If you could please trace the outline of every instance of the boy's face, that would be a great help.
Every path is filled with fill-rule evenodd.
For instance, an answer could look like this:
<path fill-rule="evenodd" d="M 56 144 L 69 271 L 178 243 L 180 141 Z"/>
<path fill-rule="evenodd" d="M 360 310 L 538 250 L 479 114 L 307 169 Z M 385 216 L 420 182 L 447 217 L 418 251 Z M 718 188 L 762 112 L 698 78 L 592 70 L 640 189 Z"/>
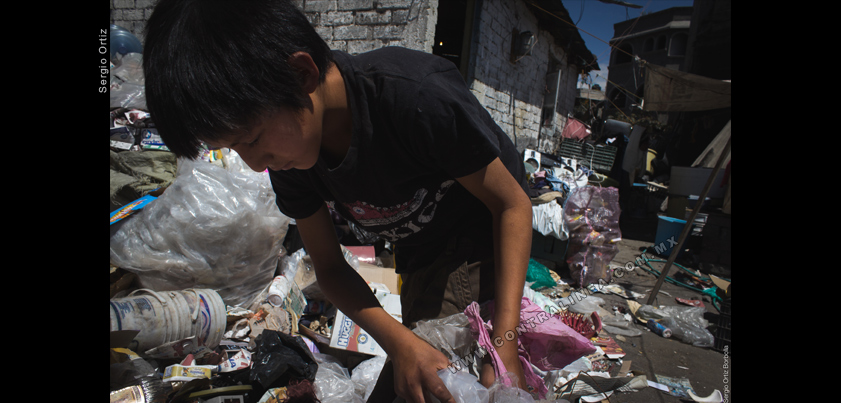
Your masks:
<path fill-rule="evenodd" d="M 261 172 L 267 169 L 275 171 L 292 169 L 292 168 L 304 170 L 312 167 L 318 159 L 321 142 L 321 128 L 318 119 L 314 119 L 310 110 L 306 109 L 299 112 L 287 108 L 283 108 L 277 112 L 265 115 L 247 132 L 230 135 L 223 140 L 207 143 L 213 147 L 229 147 L 238 153 L 246 164 L 254 171 Z"/>

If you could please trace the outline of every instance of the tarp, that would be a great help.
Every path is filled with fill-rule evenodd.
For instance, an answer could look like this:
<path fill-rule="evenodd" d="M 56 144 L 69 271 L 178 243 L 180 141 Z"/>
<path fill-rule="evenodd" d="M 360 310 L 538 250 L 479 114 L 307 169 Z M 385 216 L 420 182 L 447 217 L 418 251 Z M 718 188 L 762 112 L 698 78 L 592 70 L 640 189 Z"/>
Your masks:
<path fill-rule="evenodd" d="M 723 108 L 731 106 L 731 82 L 699 76 L 664 67 L 646 63 L 644 110 L 668 112 L 675 111 L 698 111 Z"/>

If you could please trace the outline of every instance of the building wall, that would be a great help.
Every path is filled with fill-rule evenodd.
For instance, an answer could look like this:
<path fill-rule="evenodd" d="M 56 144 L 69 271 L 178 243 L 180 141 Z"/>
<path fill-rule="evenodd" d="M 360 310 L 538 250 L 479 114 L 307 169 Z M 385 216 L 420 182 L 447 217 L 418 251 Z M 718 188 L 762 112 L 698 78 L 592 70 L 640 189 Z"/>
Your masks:
<path fill-rule="evenodd" d="M 560 135 L 567 120 L 567 115 L 572 113 L 576 95 L 577 68 L 568 64 L 565 51 L 556 45 L 550 34 L 539 30 L 537 20 L 522 0 L 482 0 L 477 30 L 478 42 L 469 88 L 498 124 L 509 136 L 521 152 L 527 148 L 554 154 L 560 145 Z M 296 0 L 295 5 L 302 9 L 318 32 L 332 48 L 356 54 L 387 46 L 399 46 L 432 53 L 438 6 L 439 0 Z M 151 14 L 156 0 L 111 0 L 111 22 L 133 32 L 143 43 L 143 26 Z M 551 65 L 561 72 L 561 83 L 555 113 L 551 115 L 551 125 L 541 126 L 541 112 L 547 90 L 546 77 Z M 512 33 L 514 28 L 535 33 L 536 41 L 530 53 L 513 64 L 510 60 Z"/>
<path fill-rule="evenodd" d="M 576 91 L 577 71 L 574 66 L 569 66 L 564 51 L 554 44 L 554 39 L 547 33 L 538 29 L 537 20 L 521 1 L 514 2 L 506 0 L 483 0 L 479 25 L 479 41 L 472 81 L 469 85 L 472 91 L 499 125 L 515 143 L 519 151 L 529 148 L 544 152 L 554 153 L 559 146 L 560 136 L 567 119 L 567 114 L 572 112 Z M 546 77 L 550 67 L 551 57 L 562 71 L 559 97 L 551 127 L 541 133 L 541 111 L 546 91 Z M 514 63 L 510 62 L 512 31 L 516 28 L 519 32 L 530 31 L 536 34 L 536 41 L 529 55 Z"/>
<path fill-rule="evenodd" d="M 611 52 L 608 81 L 605 92 L 607 96 L 616 107 L 627 108 L 634 104 L 639 104 L 644 90 L 644 73 L 639 63 L 635 62 L 626 52 L 653 64 L 685 72 L 685 65 L 692 14 L 692 7 L 675 7 L 630 20 L 614 24 L 614 36 L 609 43 L 614 47 Z M 617 85 L 626 90 L 625 102 L 617 101 L 618 90 Z M 683 52 L 676 52 L 681 41 L 683 41 Z"/>

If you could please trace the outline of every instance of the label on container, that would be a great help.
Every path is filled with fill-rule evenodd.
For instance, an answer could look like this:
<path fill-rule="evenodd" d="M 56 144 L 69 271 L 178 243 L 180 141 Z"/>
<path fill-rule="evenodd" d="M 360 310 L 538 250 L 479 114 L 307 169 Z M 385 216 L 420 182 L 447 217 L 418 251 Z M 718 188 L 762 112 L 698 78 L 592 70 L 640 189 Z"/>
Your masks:
<path fill-rule="evenodd" d="M 176 364 L 166 368 L 163 377 L 163 381 L 169 382 L 180 381 L 189 381 L 197 379 L 209 379 L 211 376 L 211 370 L 212 366 L 184 366 Z"/>

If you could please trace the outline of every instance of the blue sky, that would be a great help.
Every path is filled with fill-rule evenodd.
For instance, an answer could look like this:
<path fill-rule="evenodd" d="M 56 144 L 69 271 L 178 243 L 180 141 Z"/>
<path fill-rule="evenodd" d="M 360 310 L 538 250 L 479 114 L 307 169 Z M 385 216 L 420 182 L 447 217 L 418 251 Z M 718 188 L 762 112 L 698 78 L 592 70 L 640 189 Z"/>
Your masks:
<path fill-rule="evenodd" d="M 613 24 L 638 17 L 646 13 L 651 13 L 674 7 L 685 7 L 693 5 L 693 0 L 622 0 L 626 2 L 642 6 L 642 8 L 634 8 L 613 4 L 607 4 L 597 0 L 562 0 L 563 5 L 568 11 L 573 23 L 577 22 L 579 33 L 585 42 L 588 49 L 597 57 L 600 70 L 591 72 L 590 76 L 594 84 L 599 84 L 603 91 L 606 87 L 606 80 L 608 72 L 608 65 L 610 58 L 610 46 L 604 42 L 609 42 L 614 33 Z M 579 78 L 579 87 L 585 86 Z"/>

